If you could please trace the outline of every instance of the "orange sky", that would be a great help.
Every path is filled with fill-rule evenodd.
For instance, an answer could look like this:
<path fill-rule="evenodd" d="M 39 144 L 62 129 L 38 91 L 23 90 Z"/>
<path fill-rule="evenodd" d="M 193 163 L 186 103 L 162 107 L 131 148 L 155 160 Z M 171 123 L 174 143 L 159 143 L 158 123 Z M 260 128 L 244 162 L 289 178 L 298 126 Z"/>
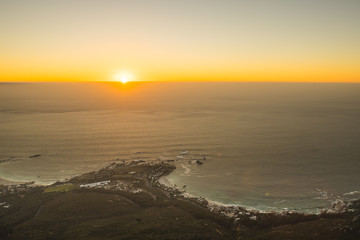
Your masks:
<path fill-rule="evenodd" d="M 243 1 L 228 0 L 220 1 L 199 0 L 169 1 L 162 0 L 146 1 L 135 0 L 131 1 L 93 0 L 64 1 L 26 0 L 12 1 L 6 0 L 0 2 L 0 24 L 2 30 L 0 34 L 0 81 L 114 81 L 114 75 L 124 70 L 134 75 L 134 80 L 143 81 L 297 81 L 360 82 L 360 9 L 360 2 L 353 0 L 345 1 L 326 0 L 310 1 L 266 0 Z"/>

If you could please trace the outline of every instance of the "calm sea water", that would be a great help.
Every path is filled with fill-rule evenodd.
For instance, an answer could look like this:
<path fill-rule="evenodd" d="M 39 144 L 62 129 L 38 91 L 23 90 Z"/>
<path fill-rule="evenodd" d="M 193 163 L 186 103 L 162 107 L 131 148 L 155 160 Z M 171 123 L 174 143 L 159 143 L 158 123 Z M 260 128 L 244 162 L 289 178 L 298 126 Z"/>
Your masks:
<path fill-rule="evenodd" d="M 337 198 L 355 198 L 360 196 L 356 191 L 360 191 L 360 84 L 289 83 L 160 83 L 153 82 L 124 86 L 102 83 L 0 83 L 0 178 L 15 181 L 35 181 L 39 183 L 49 183 L 103 167 L 117 159 L 176 159 L 177 169 L 167 178 L 179 186 L 185 185 L 189 193 L 223 203 L 240 205 L 265 210 L 294 209 L 300 211 L 312 211 L 320 207 L 327 207 L 330 203 L 322 198 L 319 190 L 325 191 Z M 190 161 L 207 157 L 202 166 Z M 42 156 L 29 157 L 38 154 Z"/>

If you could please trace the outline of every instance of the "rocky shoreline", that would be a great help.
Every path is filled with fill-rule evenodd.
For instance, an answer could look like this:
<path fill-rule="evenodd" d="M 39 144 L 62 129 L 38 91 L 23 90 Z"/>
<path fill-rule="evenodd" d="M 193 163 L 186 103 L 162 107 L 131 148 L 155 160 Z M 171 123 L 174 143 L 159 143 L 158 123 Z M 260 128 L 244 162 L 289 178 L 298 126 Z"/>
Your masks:
<path fill-rule="evenodd" d="M 223 239 L 242 239 L 238 236 L 246 237 L 250 234 L 263 234 L 271 229 L 281 229 L 290 226 L 298 226 L 313 223 L 319 223 L 319 229 L 314 229 L 314 234 L 321 229 L 325 229 L 335 235 L 351 237 L 347 239 L 360 236 L 360 201 L 350 202 L 335 202 L 330 208 L 323 211 L 319 214 L 307 214 L 288 211 L 278 212 L 269 212 L 265 213 L 258 211 L 246 209 L 240 206 L 232 205 L 223 205 L 189 195 L 182 189 L 164 184 L 161 179 L 173 171 L 176 167 L 167 161 L 160 160 L 151 162 L 138 160 L 136 161 L 117 161 L 102 169 L 75 177 L 67 181 L 55 183 L 49 186 L 37 186 L 32 183 L 4 186 L 0 186 L 0 231 L 8 232 L 5 239 L 22 239 L 13 236 L 14 231 L 21 236 L 18 231 L 20 229 L 31 235 L 31 229 L 23 226 L 24 223 L 30 223 L 43 214 L 44 210 L 42 206 L 46 205 L 46 199 L 50 197 L 54 201 L 58 198 L 66 196 L 81 196 L 89 193 L 102 195 L 107 194 L 121 196 L 125 203 L 135 203 L 145 209 L 156 206 L 176 206 L 186 211 L 194 212 L 219 225 L 209 239 L 216 239 L 220 236 L 227 237 Z M 21 204 L 28 204 L 28 196 L 38 199 L 35 205 L 39 208 L 34 212 L 33 207 L 28 216 L 20 219 L 16 219 L 12 224 L 8 224 L 8 216 L 15 217 L 25 213 L 20 212 L 29 210 L 21 208 Z M 298 230 L 293 230 L 294 236 L 299 236 Z M 183 223 L 177 226 L 181 228 L 187 224 Z M 109 199 L 113 203 L 115 199 Z M 49 208 L 50 212 L 55 210 Z M 317 239 L 326 239 L 320 237 Z"/>

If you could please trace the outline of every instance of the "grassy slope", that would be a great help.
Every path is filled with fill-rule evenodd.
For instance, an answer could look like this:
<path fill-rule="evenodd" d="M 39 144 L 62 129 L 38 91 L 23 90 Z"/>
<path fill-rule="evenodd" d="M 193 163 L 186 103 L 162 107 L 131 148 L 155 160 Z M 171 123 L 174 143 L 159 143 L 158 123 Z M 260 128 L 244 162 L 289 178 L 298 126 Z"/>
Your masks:
<path fill-rule="evenodd" d="M 344 225 L 349 219 L 341 215 L 330 218 L 322 218 L 318 217 L 302 219 L 288 219 L 284 217 L 265 215 L 258 221 L 242 222 L 235 227 L 230 220 L 212 213 L 195 205 L 191 202 L 179 199 L 169 199 L 158 189 L 146 186 L 145 181 L 139 181 L 138 186 L 142 188 L 156 196 L 156 200 L 149 194 L 145 192 L 135 194 L 122 191 L 114 191 L 99 189 L 81 189 L 67 186 L 63 187 L 53 186 L 45 190 L 38 188 L 21 195 L 13 194 L 2 196 L 3 200 L 12 203 L 12 207 L 8 209 L 0 208 L 0 239 L 123 239 L 261 239 L 360 239 L 358 234 L 353 232 L 345 234 L 337 228 Z M 106 180 L 114 176 L 118 179 L 133 179 L 125 172 L 136 171 L 140 173 L 149 174 L 153 169 L 145 167 L 130 167 L 114 170 L 106 170 L 80 177 L 72 180 L 73 184 L 102 180 Z"/>

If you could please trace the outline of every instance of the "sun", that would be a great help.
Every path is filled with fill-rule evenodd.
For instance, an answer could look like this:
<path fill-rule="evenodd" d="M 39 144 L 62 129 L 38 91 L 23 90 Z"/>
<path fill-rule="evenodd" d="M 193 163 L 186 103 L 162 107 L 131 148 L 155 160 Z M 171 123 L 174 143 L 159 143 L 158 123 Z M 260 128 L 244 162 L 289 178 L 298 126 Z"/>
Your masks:
<path fill-rule="evenodd" d="M 125 84 L 126 83 L 129 81 L 127 77 L 126 76 L 122 76 L 120 80 L 121 82 Z"/>
<path fill-rule="evenodd" d="M 118 72 L 120 73 L 116 73 L 113 77 L 115 81 L 120 82 L 124 84 L 126 84 L 128 82 L 133 81 L 134 77 L 131 73 L 125 72 Z"/>

